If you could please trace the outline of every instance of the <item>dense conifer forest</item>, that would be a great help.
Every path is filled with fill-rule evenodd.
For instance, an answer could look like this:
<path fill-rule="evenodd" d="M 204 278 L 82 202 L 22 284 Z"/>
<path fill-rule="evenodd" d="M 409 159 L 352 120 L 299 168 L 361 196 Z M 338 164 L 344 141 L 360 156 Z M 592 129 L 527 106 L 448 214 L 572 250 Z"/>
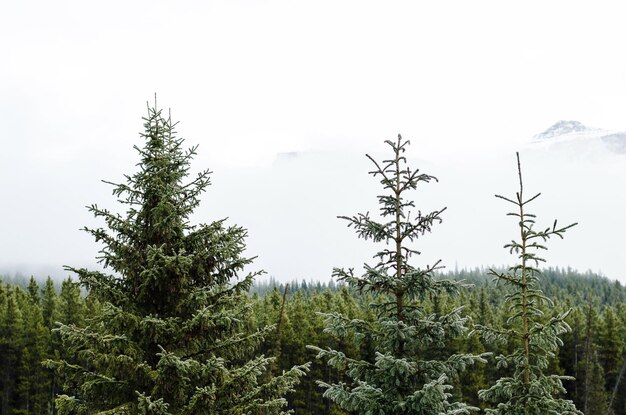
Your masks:
<path fill-rule="evenodd" d="M 54 395 L 63 393 L 57 374 L 41 365 L 42 360 L 64 355 L 58 332 L 52 330 L 58 322 L 82 326 L 101 310 L 101 305 L 90 296 L 82 295 L 78 283 L 68 279 L 59 284 L 50 279 L 40 280 L 4 275 L 0 287 L 0 383 L 3 414 L 51 414 L 54 403 Z M 563 336 L 563 345 L 551 363 L 557 373 L 573 376 L 576 380 L 566 381 L 567 396 L 583 410 L 587 401 L 587 414 L 605 414 L 610 400 L 614 414 L 626 414 L 626 380 L 621 372 L 626 356 L 626 287 L 595 274 L 563 269 L 544 269 L 541 288 L 556 303 L 548 312 L 553 315 L 573 307 L 568 320 L 572 331 Z M 312 361 L 311 371 L 287 398 L 296 414 L 340 414 L 344 412 L 322 397 L 323 390 L 317 386 L 316 381 L 340 381 L 341 377 L 315 358 L 315 353 L 305 347 L 313 344 L 340 350 L 352 357 L 368 356 L 372 346 L 364 343 L 358 350 L 324 332 L 324 319 L 319 313 L 338 312 L 350 318 L 370 320 L 374 318 L 367 306 L 374 298 L 359 296 L 346 285 L 320 281 L 280 283 L 269 278 L 259 278 L 251 288 L 247 301 L 254 310 L 247 323 L 248 331 L 281 321 L 280 332 L 274 331 L 262 344 L 260 350 L 263 354 L 277 357 L 274 370 L 279 372 L 306 362 Z M 473 286 L 461 289 L 458 297 L 444 296 L 425 299 L 425 308 L 430 311 L 442 313 L 462 305 L 475 324 L 486 324 L 507 320 L 509 311 L 504 306 L 505 291 L 493 285 L 491 278 L 484 269 L 452 271 L 438 276 L 456 280 L 464 280 Z M 465 401 L 477 406 L 486 406 L 478 400 L 477 391 L 492 383 L 506 372 L 489 364 L 475 366 L 455 381 L 457 391 Z M 459 351 L 474 353 L 488 351 L 498 353 L 504 351 L 473 336 L 453 343 L 447 353 Z"/>
<path fill-rule="evenodd" d="M 74 276 L 59 284 L 50 278 L 2 276 L 0 286 L 0 415 L 79 414 L 180 414 L 267 415 L 274 414 L 457 415 L 474 413 L 501 414 L 626 415 L 626 288 L 595 274 L 545 267 L 539 253 L 576 224 L 541 227 L 541 215 L 529 214 L 528 205 L 539 196 L 525 191 L 518 157 L 519 189 L 511 196 L 497 196 L 515 206 L 511 215 L 518 218 L 513 240 L 505 246 L 514 256 L 508 268 L 446 271 L 443 263 L 419 264 L 419 249 L 444 215 L 446 207 L 423 213 L 411 195 L 425 185 L 436 185 L 437 179 L 408 164 L 404 154 L 408 140 L 386 141 L 391 154 L 387 160 L 373 160 L 372 176 L 382 184 L 382 195 L 371 195 L 380 215 L 360 214 L 339 217 L 362 238 L 378 242 L 379 249 L 362 269 L 335 268 L 332 281 L 278 283 L 253 269 L 253 258 L 244 257 L 246 230 L 223 220 L 193 225 L 189 219 L 211 182 L 208 169 L 191 178 L 188 173 L 197 148 L 186 149 L 175 131 L 176 123 L 151 106 L 144 121 L 143 146 L 137 146 L 140 167 L 122 183 L 108 182 L 117 201 L 126 211 L 122 214 L 93 205 L 88 208 L 103 226 L 83 229 L 103 246 L 98 256 L 103 270 L 66 267 Z"/>

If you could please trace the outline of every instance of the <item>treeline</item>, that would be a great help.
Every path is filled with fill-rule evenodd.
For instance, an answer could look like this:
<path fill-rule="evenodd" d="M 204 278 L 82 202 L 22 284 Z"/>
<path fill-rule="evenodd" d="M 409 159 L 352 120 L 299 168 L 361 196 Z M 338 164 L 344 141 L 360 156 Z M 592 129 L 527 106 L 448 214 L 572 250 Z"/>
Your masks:
<path fill-rule="evenodd" d="M 1 277 L 0 282 L 0 414 L 54 414 L 54 401 L 60 389 L 54 372 L 45 368 L 43 362 L 48 359 L 58 358 L 64 354 L 59 336 L 54 330 L 58 322 L 83 326 L 87 318 L 96 313 L 97 307 L 94 301 L 81 295 L 80 285 L 69 278 L 61 283 L 60 290 L 51 278 L 40 284 L 32 277 L 28 280 L 18 277 L 11 278 Z"/>
<path fill-rule="evenodd" d="M 554 307 L 546 312 L 553 315 L 573 307 L 568 321 L 573 331 L 562 336 L 564 344 L 551 363 L 554 372 L 576 378 L 565 383 L 567 395 L 581 409 L 587 408 L 587 414 L 605 414 L 609 404 L 616 415 L 626 415 L 626 381 L 622 372 L 626 356 L 626 289 L 620 283 L 589 273 L 580 273 L 567 269 L 545 269 L 540 287 L 554 300 Z M 34 279 L 14 278 L 8 284 L 4 278 L 0 290 L 0 414 L 54 414 L 54 396 L 63 393 L 54 371 L 46 369 L 42 361 L 59 358 L 65 354 L 58 332 L 53 329 L 59 322 L 83 326 L 100 308 L 90 296 L 81 295 L 79 284 L 68 279 L 56 286 L 50 278 L 39 282 Z M 315 354 L 305 347 L 311 345 L 339 350 L 354 358 L 366 357 L 374 351 L 372 345 L 364 344 L 357 348 L 326 333 L 323 317 L 319 313 L 339 313 L 350 319 L 362 319 L 370 321 L 374 318 L 368 305 L 374 298 L 356 294 L 347 285 L 330 282 L 291 282 L 287 284 L 270 279 L 255 282 L 249 298 L 254 311 L 248 324 L 250 332 L 268 325 L 278 324 L 277 329 L 261 344 L 261 353 L 277 357 L 275 365 L 269 370 L 278 373 L 311 360 L 311 371 L 288 397 L 289 406 L 297 414 L 345 414 L 324 397 L 316 381 L 334 382 L 342 380 L 340 375 L 315 359 Z M 442 314 L 461 305 L 474 323 L 484 325 L 502 322 L 508 318 L 508 310 L 503 306 L 506 290 L 494 286 L 485 269 L 462 270 L 439 274 L 440 278 L 464 280 L 473 286 L 463 288 L 458 296 L 426 298 L 424 304 L 428 311 Z M 455 392 L 458 398 L 479 407 L 485 407 L 477 398 L 477 391 L 485 388 L 505 373 L 493 364 L 475 366 L 455 380 Z M 506 352 L 483 342 L 475 335 L 464 340 L 451 343 L 441 354 L 492 352 L 496 354 Z"/>

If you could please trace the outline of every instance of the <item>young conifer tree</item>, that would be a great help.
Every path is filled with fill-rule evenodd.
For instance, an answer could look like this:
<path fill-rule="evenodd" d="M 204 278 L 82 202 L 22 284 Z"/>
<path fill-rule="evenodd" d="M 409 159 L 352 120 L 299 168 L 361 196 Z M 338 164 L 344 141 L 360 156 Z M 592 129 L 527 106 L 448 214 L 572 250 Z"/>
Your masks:
<path fill-rule="evenodd" d="M 358 319 L 350 319 L 338 313 L 325 314 L 326 331 L 346 341 L 374 344 L 375 352 L 371 358 L 355 360 L 336 350 L 310 347 L 318 352 L 318 358 L 327 359 L 328 365 L 344 373 L 346 381 L 332 384 L 317 382 L 325 390 L 324 395 L 345 410 L 368 415 L 418 415 L 467 414 L 476 409 L 454 399 L 451 393 L 451 383 L 468 365 L 484 360 L 482 356 L 445 354 L 445 348 L 448 341 L 464 333 L 469 319 L 461 315 L 461 307 L 442 315 L 430 314 L 420 305 L 425 298 L 458 291 L 459 283 L 433 278 L 440 262 L 420 268 L 412 264 L 411 258 L 419 253 L 410 243 L 430 232 L 434 224 L 441 221 L 440 215 L 446 208 L 425 214 L 418 210 L 407 194 L 421 185 L 437 179 L 410 168 L 404 155 L 409 142 L 398 135 L 397 142 L 385 141 L 392 149 L 392 158 L 379 163 L 369 156 L 374 165 L 373 176 L 379 178 L 385 193 L 379 196 L 380 220 L 376 220 L 367 213 L 344 218 L 361 238 L 384 244 L 374 256 L 377 262 L 374 266 L 366 264 L 363 276 L 355 276 L 353 270 L 335 269 L 333 275 L 363 293 L 370 293 L 377 297 L 376 304 L 371 305 L 378 319 L 372 322 Z M 434 349 L 444 357 L 436 358 Z"/>
<path fill-rule="evenodd" d="M 259 342 L 270 332 L 271 326 L 254 332 L 247 331 L 246 321 L 252 309 L 246 294 L 257 272 L 238 277 L 252 259 L 242 256 L 247 231 L 237 226 L 227 226 L 224 220 L 198 225 L 191 224 L 191 215 L 200 203 L 199 197 L 209 184 L 210 171 L 202 171 L 194 178 L 188 179 L 191 161 L 196 153 L 196 147 L 184 151 L 182 139 L 177 137 L 170 117 L 164 117 L 155 105 L 144 119 L 144 147 L 135 147 L 140 156 L 137 173 L 126 176 L 126 184 L 113 184 L 113 192 L 126 211 L 124 216 L 93 205 L 89 209 L 96 217 L 104 220 L 106 228 L 84 229 L 103 245 L 99 259 L 109 273 L 70 268 L 79 275 L 81 283 L 102 303 L 102 313 L 90 320 L 84 329 L 71 324 L 60 327 L 67 359 L 48 363 L 62 374 L 66 393 L 57 399 L 58 414 L 284 414 L 285 397 L 306 370 L 306 366 L 296 367 L 261 384 L 271 359 L 255 355 Z"/>
<path fill-rule="evenodd" d="M 563 380 L 572 378 L 547 373 L 549 361 L 563 344 L 559 336 L 569 331 L 570 327 L 565 320 L 572 309 L 550 318 L 545 316 L 542 308 L 551 303 L 539 286 L 540 272 L 537 265 L 545 261 L 536 252 L 547 249 L 544 243 L 552 237 L 562 238 L 564 233 L 576 223 L 560 227 L 555 220 L 551 227 L 536 229 L 535 224 L 535 215 L 528 212 L 528 204 L 540 196 L 540 193 L 528 198 L 524 195 L 524 191 L 519 154 L 517 154 L 519 189 L 514 198 L 509 198 L 499 195 L 495 196 L 514 205 L 516 210 L 508 214 L 516 218 L 520 238 L 505 245 L 506 249 L 517 255 L 520 263 L 511 267 L 505 272 L 490 271 L 497 283 L 501 283 L 511 288 L 511 292 L 505 296 L 505 303 L 510 314 L 505 327 L 499 328 L 476 326 L 477 330 L 488 343 L 494 342 L 514 344 L 515 348 L 511 354 L 497 356 L 498 367 L 509 367 L 512 372 L 512 376 L 500 378 L 495 384 L 488 389 L 479 391 L 479 397 L 486 402 L 495 405 L 495 409 L 486 409 L 487 414 L 508 415 L 544 415 L 548 414 L 571 415 L 580 415 L 573 402 L 560 398 L 566 391 L 562 384 Z"/>

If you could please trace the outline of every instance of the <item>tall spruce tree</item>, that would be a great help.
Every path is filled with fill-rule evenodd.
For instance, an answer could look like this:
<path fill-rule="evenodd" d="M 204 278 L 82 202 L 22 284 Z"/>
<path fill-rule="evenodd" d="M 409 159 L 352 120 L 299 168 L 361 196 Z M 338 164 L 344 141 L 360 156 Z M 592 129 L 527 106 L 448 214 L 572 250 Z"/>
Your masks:
<path fill-rule="evenodd" d="M 520 262 L 504 272 L 490 271 L 497 283 L 501 283 L 511 288 L 505 299 L 509 314 L 505 327 L 499 328 L 480 326 L 475 327 L 487 342 L 502 342 L 515 346 L 511 354 L 497 356 L 498 367 L 507 367 L 513 371 L 512 376 L 501 377 L 491 388 L 479 391 L 479 397 L 486 402 L 496 405 L 495 409 L 486 409 L 487 414 L 510 415 L 544 415 L 549 414 L 570 415 L 581 415 L 572 401 L 560 397 L 566 392 L 561 382 L 568 377 L 547 373 L 550 361 L 563 343 L 559 336 L 571 330 L 565 320 L 572 309 L 549 318 L 544 315 L 544 306 L 553 304 L 545 295 L 539 286 L 539 264 L 545 261 L 536 252 L 547 249 L 544 243 L 552 237 L 563 237 L 564 232 L 576 224 L 559 227 L 556 220 L 551 227 L 536 229 L 535 224 L 535 215 L 528 212 L 528 204 L 536 199 L 540 194 L 526 198 L 524 191 L 519 154 L 517 154 L 519 189 L 514 198 L 509 198 L 499 195 L 495 196 L 514 205 L 516 210 L 508 214 L 516 218 L 520 239 L 513 240 L 504 247 L 516 255 Z"/>
<path fill-rule="evenodd" d="M 410 259 L 419 252 L 410 244 L 430 231 L 434 224 L 441 221 L 440 215 L 446 208 L 425 214 L 415 208 L 414 202 L 407 198 L 407 193 L 437 178 L 409 168 L 404 154 L 409 143 L 399 135 L 397 141 L 385 141 L 392 148 L 392 158 L 379 163 L 367 155 L 374 165 L 373 176 L 379 178 L 385 193 L 378 197 L 380 208 L 380 220 L 376 220 L 367 213 L 343 218 L 359 237 L 383 244 L 381 250 L 375 254 L 376 265 L 366 265 L 363 276 L 355 276 L 353 270 L 335 269 L 333 275 L 363 293 L 372 293 L 378 299 L 371 306 L 377 317 L 373 322 L 349 318 L 339 313 L 326 314 L 326 331 L 339 338 L 359 344 L 370 343 L 375 349 L 370 358 L 352 359 L 337 350 L 312 347 L 318 354 L 318 358 L 327 360 L 328 365 L 344 373 L 345 381 L 334 383 L 317 382 L 325 390 L 324 395 L 345 410 L 367 415 L 420 415 L 467 414 L 476 409 L 453 399 L 451 392 L 453 380 L 469 365 L 483 360 L 482 356 L 458 354 L 435 357 L 434 350 L 442 351 L 449 341 L 465 332 L 468 318 L 461 315 L 462 309 L 456 308 L 445 314 L 428 314 L 421 303 L 427 297 L 457 292 L 460 283 L 435 279 L 433 274 L 440 266 L 440 262 L 422 268 L 414 266 Z"/>
<path fill-rule="evenodd" d="M 120 214 L 92 205 L 89 209 L 96 217 L 104 220 L 106 228 L 84 229 L 103 245 L 99 258 L 105 271 L 69 268 L 80 276 L 80 281 L 101 304 L 101 313 L 89 320 L 84 328 L 71 324 L 60 325 L 66 359 L 49 362 L 62 376 L 66 393 L 57 398 L 58 414 L 283 414 L 284 396 L 298 381 L 307 367 L 295 367 L 263 383 L 259 382 L 270 364 L 270 358 L 256 355 L 256 347 L 272 328 L 266 327 L 256 331 L 246 331 L 246 321 L 252 308 L 246 294 L 257 272 L 239 276 L 253 259 L 242 256 L 247 230 L 237 226 L 227 226 L 225 220 L 192 226 L 190 217 L 199 204 L 199 197 L 210 183 L 208 169 L 188 180 L 191 161 L 196 153 L 196 147 L 184 151 L 182 139 L 176 136 L 175 124 L 154 105 L 144 119 L 143 148 L 135 147 L 140 156 L 137 173 L 126 175 L 124 184 L 109 183 L 114 186 L 113 193 L 127 212 Z"/>

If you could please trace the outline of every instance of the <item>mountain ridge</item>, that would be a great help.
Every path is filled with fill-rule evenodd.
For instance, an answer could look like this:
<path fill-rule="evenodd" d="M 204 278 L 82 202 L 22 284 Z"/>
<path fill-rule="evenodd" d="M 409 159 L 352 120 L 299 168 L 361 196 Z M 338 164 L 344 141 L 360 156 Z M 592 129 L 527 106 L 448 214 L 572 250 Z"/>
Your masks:
<path fill-rule="evenodd" d="M 626 131 L 612 131 L 593 127 L 589 127 L 576 120 L 560 120 L 542 132 L 533 136 L 532 144 L 540 144 L 549 145 L 559 143 L 572 142 L 579 142 L 579 145 L 586 141 L 601 144 L 603 148 L 614 154 L 626 154 Z"/>

